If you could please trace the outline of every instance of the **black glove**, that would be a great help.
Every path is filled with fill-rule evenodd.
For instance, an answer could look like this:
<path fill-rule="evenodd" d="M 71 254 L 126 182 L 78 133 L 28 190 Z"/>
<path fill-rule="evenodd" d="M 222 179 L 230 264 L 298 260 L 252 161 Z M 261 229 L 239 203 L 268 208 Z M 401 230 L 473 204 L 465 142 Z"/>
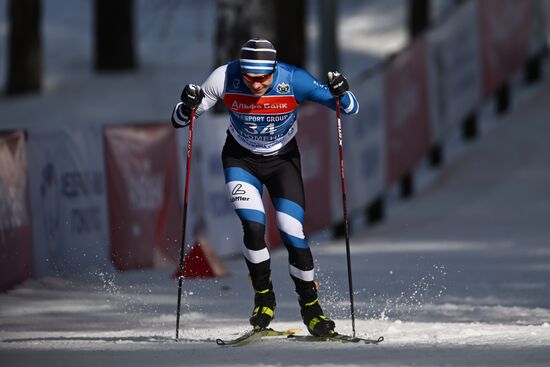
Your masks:
<path fill-rule="evenodd" d="M 334 97 L 339 97 L 349 90 L 349 86 L 346 78 L 341 74 L 337 71 L 329 72 L 327 82 L 329 89 L 331 93 Z"/>
<path fill-rule="evenodd" d="M 204 93 L 200 87 L 193 84 L 189 84 L 184 87 L 181 96 L 182 105 L 180 106 L 182 114 L 187 117 L 189 117 L 192 109 L 196 109 L 200 104 L 204 97 Z"/>

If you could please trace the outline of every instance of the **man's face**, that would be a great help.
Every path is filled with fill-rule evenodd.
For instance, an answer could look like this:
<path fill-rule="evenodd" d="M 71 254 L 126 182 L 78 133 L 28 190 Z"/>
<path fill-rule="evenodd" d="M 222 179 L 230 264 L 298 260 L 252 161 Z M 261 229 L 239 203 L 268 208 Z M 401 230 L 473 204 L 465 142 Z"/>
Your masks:
<path fill-rule="evenodd" d="M 258 97 L 264 95 L 269 88 L 273 82 L 273 73 L 268 75 L 262 74 L 246 73 L 248 74 L 242 74 L 244 82 L 253 95 Z"/>

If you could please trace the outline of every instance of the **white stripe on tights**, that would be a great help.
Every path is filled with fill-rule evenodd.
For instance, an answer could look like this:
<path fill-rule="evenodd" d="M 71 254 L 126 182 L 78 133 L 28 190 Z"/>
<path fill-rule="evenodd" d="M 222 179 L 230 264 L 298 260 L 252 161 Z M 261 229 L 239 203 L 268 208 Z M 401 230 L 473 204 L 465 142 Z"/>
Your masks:
<path fill-rule="evenodd" d="M 289 265 L 289 271 L 291 275 L 304 281 L 313 281 L 314 279 L 314 270 L 312 270 L 304 271 L 297 268 L 290 264 Z"/>
<path fill-rule="evenodd" d="M 266 248 L 259 250 L 252 250 L 248 249 L 243 243 L 243 253 L 247 260 L 251 262 L 251 263 L 258 264 L 265 261 L 270 259 L 270 255 L 268 249 Z"/>
<path fill-rule="evenodd" d="M 293 217 L 283 212 L 277 211 L 276 214 L 277 222 L 279 230 L 280 230 L 291 236 L 302 239 L 306 238 L 303 232 L 303 228 L 302 223 Z"/>

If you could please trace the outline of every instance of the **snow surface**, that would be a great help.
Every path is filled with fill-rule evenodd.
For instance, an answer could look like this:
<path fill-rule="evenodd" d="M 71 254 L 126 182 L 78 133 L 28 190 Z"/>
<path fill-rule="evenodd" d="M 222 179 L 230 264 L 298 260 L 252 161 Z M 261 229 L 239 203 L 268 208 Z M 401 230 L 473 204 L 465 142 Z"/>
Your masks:
<path fill-rule="evenodd" d="M 458 153 L 412 200 L 392 206 L 387 221 L 377 227 L 355 232 L 351 238 L 357 335 L 369 337 L 384 336 L 386 340 L 379 346 L 293 342 L 279 338 L 239 348 L 218 347 L 213 341 L 216 337 L 231 338 L 246 330 L 253 297 L 242 258 L 224 260 L 233 275 L 210 280 L 185 280 L 181 326 L 184 341 L 175 342 L 176 282 L 169 278 L 171 269 L 114 274 L 96 273 L 77 278 L 45 278 L 27 281 L 16 289 L 0 295 L 0 366 L 29 366 L 231 366 L 550 366 L 550 146 L 547 142 L 550 131 L 550 82 L 527 94 L 508 117 L 488 121 L 482 127 L 483 137 Z M 201 60 L 211 60 L 211 27 L 200 19 L 213 19 L 213 1 L 204 1 L 205 7 L 193 7 L 194 1 L 182 1 L 174 12 L 172 1 L 138 1 L 142 16 L 139 21 L 142 68 L 138 75 L 93 75 L 90 66 L 90 1 L 45 0 L 46 90 L 42 95 L 0 100 L 3 127 L 27 127 L 39 124 L 100 123 L 128 120 L 165 119 L 183 84 L 191 78 L 202 79 L 209 71 Z M 336 320 L 338 331 L 351 334 L 344 241 L 313 242 L 322 301 L 327 313 Z M 286 252 L 274 250 L 272 265 L 278 305 L 273 327 L 280 329 L 301 327 L 298 306 L 288 274 Z M 372 47 L 345 36 L 343 62 L 351 76 L 377 61 L 386 50 L 376 46 L 383 37 L 384 18 L 372 16 Z M 347 17 L 382 8 L 387 14 L 387 2 L 348 1 Z M 403 45 L 403 32 L 392 28 L 384 44 Z M 0 37 L 6 38 L 5 12 L 7 0 L 0 0 Z M 340 28 L 358 32 L 351 23 Z M 161 19 L 164 27 L 156 28 Z"/>

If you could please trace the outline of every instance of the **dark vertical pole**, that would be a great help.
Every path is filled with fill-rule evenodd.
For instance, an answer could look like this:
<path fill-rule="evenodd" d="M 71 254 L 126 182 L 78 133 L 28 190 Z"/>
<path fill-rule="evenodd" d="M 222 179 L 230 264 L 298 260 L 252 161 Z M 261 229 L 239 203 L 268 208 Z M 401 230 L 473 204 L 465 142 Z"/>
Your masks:
<path fill-rule="evenodd" d="M 306 33 L 305 28 L 306 6 L 306 0 L 277 0 L 275 4 L 276 8 L 276 39 L 277 59 L 299 67 L 305 67 L 306 53 Z M 287 10 L 292 8 L 292 12 Z"/>
<path fill-rule="evenodd" d="M 321 64 L 319 72 L 322 80 L 326 79 L 326 76 L 329 71 L 337 71 L 339 62 L 338 55 L 337 32 L 337 0 L 321 0 L 319 3 L 319 9 L 321 24 L 319 47 Z"/>
<path fill-rule="evenodd" d="M 41 4 L 40 0 L 9 0 L 9 52 L 6 93 L 12 95 L 29 92 L 35 92 L 41 90 L 42 68 L 41 14 Z"/>
<path fill-rule="evenodd" d="M 467 141 L 475 140 L 474 139 L 478 137 L 479 131 L 477 115 L 475 112 L 471 112 L 464 120 L 462 123 L 462 138 Z"/>
<path fill-rule="evenodd" d="M 430 0 L 408 0 L 408 25 L 409 35 L 411 40 L 415 38 L 421 34 L 429 27 L 430 19 Z"/>
<path fill-rule="evenodd" d="M 95 69 L 99 71 L 130 70 L 136 68 L 136 61 L 134 43 L 134 5 L 133 0 L 95 0 L 95 36 L 94 40 L 95 44 Z"/>

